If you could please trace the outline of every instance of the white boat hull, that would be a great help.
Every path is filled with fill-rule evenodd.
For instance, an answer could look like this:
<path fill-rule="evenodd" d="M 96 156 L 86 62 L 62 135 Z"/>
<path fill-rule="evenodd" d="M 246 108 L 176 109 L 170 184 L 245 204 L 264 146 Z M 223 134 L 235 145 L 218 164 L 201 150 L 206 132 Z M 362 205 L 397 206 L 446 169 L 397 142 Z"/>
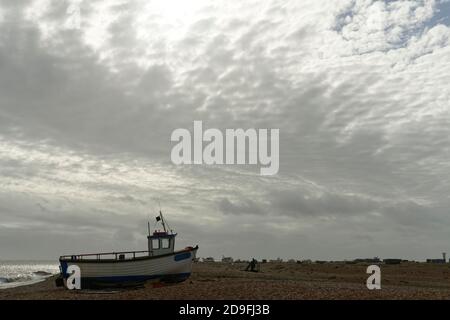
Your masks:
<path fill-rule="evenodd" d="M 184 281 L 190 276 L 192 269 L 192 264 L 196 255 L 197 247 L 160 256 L 142 257 L 136 259 L 104 261 L 100 260 L 60 260 L 62 277 L 66 280 L 69 276 L 67 272 L 68 266 L 75 265 L 80 269 L 81 287 L 83 288 L 113 286 L 126 286 L 140 284 L 152 280 L 158 282 L 171 283 Z"/>

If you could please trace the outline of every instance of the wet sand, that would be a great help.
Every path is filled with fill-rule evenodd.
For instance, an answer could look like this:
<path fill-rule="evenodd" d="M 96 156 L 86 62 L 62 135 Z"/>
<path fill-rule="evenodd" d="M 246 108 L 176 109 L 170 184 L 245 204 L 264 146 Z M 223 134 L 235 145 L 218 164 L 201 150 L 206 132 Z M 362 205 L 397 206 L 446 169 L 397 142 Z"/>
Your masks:
<path fill-rule="evenodd" d="M 366 272 L 367 264 L 328 263 L 324 264 L 270 263 L 261 264 L 261 273 L 244 272 L 246 264 L 200 263 L 195 263 L 193 267 L 193 274 L 188 280 L 180 284 L 157 288 L 149 284 L 142 288 L 98 291 L 90 290 L 70 291 L 63 288 L 56 288 L 53 276 L 43 282 L 28 286 L 0 290 L 0 300 L 7 299 L 190 299 L 194 300 L 207 299 L 365 299 L 450 299 L 450 264 L 438 265 L 422 263 L 403 263 L 399 265 L 381 265 L 381 290 L 368 290 L 365 283 L 368 276 Z"/>

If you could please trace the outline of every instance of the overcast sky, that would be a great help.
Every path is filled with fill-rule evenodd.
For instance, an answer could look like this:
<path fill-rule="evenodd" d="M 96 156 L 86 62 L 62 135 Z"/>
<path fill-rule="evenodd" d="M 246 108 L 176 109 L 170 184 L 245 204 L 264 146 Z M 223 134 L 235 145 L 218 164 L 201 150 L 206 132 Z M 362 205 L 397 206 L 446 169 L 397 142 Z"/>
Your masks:
<path fill-rule="evenodd" d="M 213 1 L 205 0 L 118 1 L 0 0 L 0 259 L 54 259 L 63 254 L 116 250 L 146 250 L 147 219 L 156 217 L 159 199 L 171 227 L 179 233 L 177 247 L 199 244 L 199 256 L 252 258 L 341 259 L 378 256 L 416 259 L 435 258 L 450 250 L 450 6 L 449 0 L 398 1 L 328 0 Z M 276 176 L 261 176 L 256 166 L 173 165 L 170 159 L 172 131 L 177 128 L 192 129 L 194 120 L 202 120 L 204 128 L 280 128 L 280 170 Z M 73 7 L 80 3 L 80 28 L 73 27 Z"/>

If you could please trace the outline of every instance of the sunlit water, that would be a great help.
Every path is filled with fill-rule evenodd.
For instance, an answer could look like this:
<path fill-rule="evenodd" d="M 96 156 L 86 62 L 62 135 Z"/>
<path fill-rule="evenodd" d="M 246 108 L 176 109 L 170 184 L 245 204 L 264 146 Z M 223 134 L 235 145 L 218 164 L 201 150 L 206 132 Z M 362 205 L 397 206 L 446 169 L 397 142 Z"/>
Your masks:
<path fill-rule="evenodd" d="M 44 280 L 51 275 L 59 273 L 59 267 L 57 261 L 0 261 L 0 289 L 10 288 L 20 286 L 33 284 Z"/>

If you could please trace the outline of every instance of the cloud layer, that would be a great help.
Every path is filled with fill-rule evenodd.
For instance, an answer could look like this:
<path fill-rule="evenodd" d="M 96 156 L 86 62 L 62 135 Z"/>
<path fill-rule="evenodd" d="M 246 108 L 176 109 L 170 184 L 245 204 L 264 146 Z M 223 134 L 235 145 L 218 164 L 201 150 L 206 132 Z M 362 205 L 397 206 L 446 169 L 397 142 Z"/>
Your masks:
<path fill-rule="evenodd" d="M 0 253 L 6 258 L 52 258 L 74 251 L 96 251 L 124 249 L 145 249 L 146 219 L 155 215 L 159 198 L 172 226 L 180 233 L 179 246 L 199 243 L 201 256 L 282 257 L 334 259 L 376 255 L 422 259 L 445 252 L 448 238 L 450 130 L 450 65 L 449 1 L 302 1 L 192 1 L 74 1 L 3 1 L 0 8 Z M 280 170 L 277 176 L 261 177 L 257 168 L 245 166 L 175 166 L 170 162 L 171 132 L 177 128 L 191 129 L 194 120 L 201 120 L 207 128 L 280 128 Z M 74 28 L 72 15 L 79 2 L 80 28 Z"/>

